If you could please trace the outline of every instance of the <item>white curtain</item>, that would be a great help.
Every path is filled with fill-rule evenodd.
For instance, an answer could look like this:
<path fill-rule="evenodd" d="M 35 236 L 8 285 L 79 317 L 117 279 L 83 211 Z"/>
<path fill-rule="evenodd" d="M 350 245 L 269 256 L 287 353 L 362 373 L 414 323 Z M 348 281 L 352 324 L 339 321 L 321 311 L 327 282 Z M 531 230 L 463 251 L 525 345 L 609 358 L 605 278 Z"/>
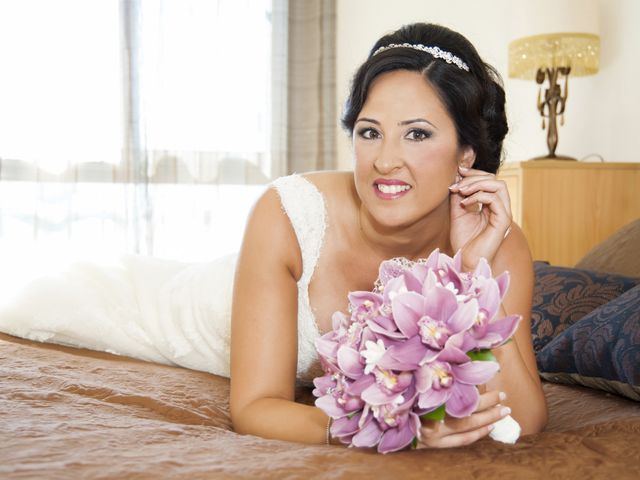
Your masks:
<path fill-rule="evenodd" d="M 334 49 L 335 0 L 294 2 L 272 0 L 0 0 L 0 265 L 17 276 L 46 264 L 66 264 L 70 258 L 114 258 L 127 252 L 191 261 L 207 260 L 238 249 L 247 212 L 270 179 L 283 174 L 332 167 L 334 111 Z"/>

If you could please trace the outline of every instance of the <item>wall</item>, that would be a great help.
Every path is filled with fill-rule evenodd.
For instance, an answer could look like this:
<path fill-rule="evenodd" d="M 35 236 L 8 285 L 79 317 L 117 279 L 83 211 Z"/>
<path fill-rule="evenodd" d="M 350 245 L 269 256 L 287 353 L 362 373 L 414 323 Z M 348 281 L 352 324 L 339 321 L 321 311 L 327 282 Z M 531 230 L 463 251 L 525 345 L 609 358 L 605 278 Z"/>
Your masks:
<path fill-rule="evenodd" d="M 337 59 L 336 72 L 338 107 L 340 113 L 353 74 L 373 44 L 381 35 L 406 23 L 421 21 L 440 23 L 463 33 L 476 47 L 484 60 L 495 66 L 502 75 L 505 83 L 510 132 L 505 142 L 506 161 L 519 161 L 546 154 L 546 132 L 541 130 L 541 119 L 535 107 L 537 88 L 535 82 L 507 78 L 507 60 L 509 36 L 509 0 L 450 0 L 446 2 L 431 0 L 337 0 Z M 557 153 L 591 161 L 598 160 L 593 154 L 601 155 L 605 161 L 640 162 L 640 89 L 635 86 L 640 78 L 640 31 L 635 24 L 640 16 L 640 3 L 635 0 L 599 0 L 601 48 L 600 72 L 595 76 L 570 78 L 569 93 L 564 126 L 560 127 Z M 340 169 L 351 169 L 350 141 L 338 124 L 338 160 Z"/>

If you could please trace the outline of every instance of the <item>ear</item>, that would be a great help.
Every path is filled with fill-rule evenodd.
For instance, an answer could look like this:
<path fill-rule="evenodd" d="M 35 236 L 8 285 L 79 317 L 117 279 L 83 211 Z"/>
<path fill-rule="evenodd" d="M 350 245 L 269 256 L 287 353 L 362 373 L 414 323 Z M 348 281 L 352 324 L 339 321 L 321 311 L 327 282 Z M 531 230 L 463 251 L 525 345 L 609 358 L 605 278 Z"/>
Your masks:
<path fill-rule="evenodd" d="M 467 168 L 472 168 L 476 158 L 476 154 L 474 148 L 469 145 L 462 147 L 462 154 L 461 158 L 458 165 Z"/>

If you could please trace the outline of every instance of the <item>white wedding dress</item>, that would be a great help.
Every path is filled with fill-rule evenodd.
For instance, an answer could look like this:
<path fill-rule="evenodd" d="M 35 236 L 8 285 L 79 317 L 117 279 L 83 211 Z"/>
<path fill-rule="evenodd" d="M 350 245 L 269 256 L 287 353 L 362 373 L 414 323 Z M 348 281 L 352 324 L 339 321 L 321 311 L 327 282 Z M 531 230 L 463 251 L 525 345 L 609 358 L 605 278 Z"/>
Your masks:
<path fill-rule="evenodd" d="M 229 255 L 208 263 L 189 264 L 138 256 L 126 256 L 115 268 L 85 263 L 75 264 L 66 272 L 57 276 L 38 279 L 26 287 L 20 295 L 0 310 L 0 331 L 28 339 L 99 350 L 136 358 L 229 376 L 231 302 L 236 255 Z M 322 246 L 326 222 L 325 201 L 315 186 L 301 176 L 293 175 L 276 179 L 271 185 L 279 194 L 282 206 L 294 228 L 302 254 L 303 272 L 298 284 L 298 378 L 305 383 L 322 374 L 314 343 L 320 334 L 309 302 L 308 289 Z"/>

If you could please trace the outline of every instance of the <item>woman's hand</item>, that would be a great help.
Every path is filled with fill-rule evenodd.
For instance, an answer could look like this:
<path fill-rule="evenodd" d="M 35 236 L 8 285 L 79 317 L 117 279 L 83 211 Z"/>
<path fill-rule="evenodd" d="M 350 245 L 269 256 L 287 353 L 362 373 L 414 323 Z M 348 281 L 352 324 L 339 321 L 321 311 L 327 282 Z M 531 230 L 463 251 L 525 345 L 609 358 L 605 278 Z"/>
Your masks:
<path fill-rule="evenodd" d="M 496 391 L 492 391 L 480 395 L 479 407 L 468 417 L 462 418 L 445 417 L 444 421 L 423 420 L 420 434 L 421 438 L 417 448 L 447 448 L 468 445 L 486 436 L 492 429 L 493 424 L 510 413 L 510 409 L 499 404 L 504 400 L 505 395 Z"/>
<path fill-rule="evenodd" d="M 483 171 L 459 167 L 459 175 L 457 183 L 448 188 L 451 190 L 450 201 L 451 228 L 450 237 L 454 253 L 462 248 L 462 261 L 464 270 L 473 270 L 482 256 L 491 263 L 503 240 L 508 233 L 512 222 L 509 196 L 506 184 L 502 181 L 496 179 L 495 175 Z"/>

